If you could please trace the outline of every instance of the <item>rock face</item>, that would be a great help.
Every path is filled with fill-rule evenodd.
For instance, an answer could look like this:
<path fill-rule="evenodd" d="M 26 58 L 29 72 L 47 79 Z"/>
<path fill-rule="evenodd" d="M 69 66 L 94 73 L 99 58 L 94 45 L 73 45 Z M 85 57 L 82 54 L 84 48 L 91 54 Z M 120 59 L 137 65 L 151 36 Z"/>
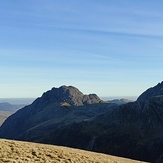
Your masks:
<path fill-rule="evenodd" d="M 62 86 L 59 88 L 51 88 L 53 89 L 49 91 L 45 93 L 44 93 L 41 100 L 45 102 L 45 101 L 52 102 L 66 102 L 73 106 L 81 106 L 85 104 L 90 104 L 99 103 L 101 100 L 98 96 L 94 94 L 86 95 L 85 95 L 76 88 L 72 86 Z"/>
<path fill-rule="evenodd" d="M 139 96 L 137 100 L 140 101 L 148 100 L 152 97 L 156 96 L 163 95 L 163 82 L 159 83 L 155 86 L 148 89 Z"/>
<path fill-rule="evenodd" d="M 37 99 L 30 105 L 23 108 L 19 110 L 14 114 L 8 118 L 0 128 L 0 137 L 8 138 L 13 139 L 19 139 L 21 138 L 26 140 L 35 141 L 41 141 L 53 131 L 60 126 L 63 126 L 74 122 L 78 122 L 83 120 L 87 120 L 102 113 L 106 112 L 110 108 L 107 106 L 115 106 L 107 103 L 103 103 L 97 95 L 93 94 L 85 95 L 76 88 L 71 86 L 67 87 L 68 86 L 62 86 L 59 88 L 53 88 L 49 91 L 45 92 L 41 97 Z"/>

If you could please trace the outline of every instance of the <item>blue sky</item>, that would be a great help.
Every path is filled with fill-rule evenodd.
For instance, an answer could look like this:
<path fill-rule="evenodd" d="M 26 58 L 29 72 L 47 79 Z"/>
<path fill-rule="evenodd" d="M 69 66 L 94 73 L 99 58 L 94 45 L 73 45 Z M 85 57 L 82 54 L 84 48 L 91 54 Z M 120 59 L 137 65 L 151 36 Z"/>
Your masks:
<path fill-rule="evenodd" d="M 26 1 L 17 0 L 13 1 L 9 0 L 2 0 L 0 3 L 0 73 L 1 77 L 0 84 L 0 98 L 38 97 L 44 92 L 54 87 L 58 87 L 62 85 L 72 85 L 78 88 L 85 94 L 91 93 L 95 93 L 102 97 L 113 97 L 138 96 L 146 89 L 162 81 L 163 65 L 163 2 L 160 0 L 155 1 L 153 0 L 122 0 L 84 0 L 80 1 L 72 0 L 24 0 Z"/>

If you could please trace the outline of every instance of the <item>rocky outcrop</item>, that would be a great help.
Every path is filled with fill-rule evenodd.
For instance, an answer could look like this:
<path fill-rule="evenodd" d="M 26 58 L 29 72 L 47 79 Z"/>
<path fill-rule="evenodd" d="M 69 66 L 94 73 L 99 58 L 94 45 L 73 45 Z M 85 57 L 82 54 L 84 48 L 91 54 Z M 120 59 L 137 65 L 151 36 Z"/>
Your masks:
<path fill-rule="evenodd" d="M 72 86 L 62 86 L 58 88 L 53 88 L 42 95 L 41 99 L 36 100 L 42 103 L 40 104 L 47 102 L 45 103 L 54 102 L 58 103 L 65 102 L 66 102 L 73 106 L 81 106 L 87 104 L 93 104 L 98 103 L 103 101 L 95 94 L 85 95 L 76 88 Z"/>

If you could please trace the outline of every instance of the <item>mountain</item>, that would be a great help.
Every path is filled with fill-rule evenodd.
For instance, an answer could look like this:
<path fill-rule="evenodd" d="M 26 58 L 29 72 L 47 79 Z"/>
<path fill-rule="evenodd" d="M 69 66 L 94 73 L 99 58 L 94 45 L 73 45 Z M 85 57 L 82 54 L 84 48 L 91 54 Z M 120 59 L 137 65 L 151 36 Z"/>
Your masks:
<path fill-rule="evenodd" d="M 159 83 L 155 86 L 148 89 L 139 96 L 137 100 L 140 101 L 149 100 L 151 97 L 163 95 L 163 82 L 162 82 L 160 83 Z"/>
<path fill-rule="evenodd" d="M 54 132 L 58 128 L 75 122 L 86 121 L 102 113 L 104 113 L 117 105 L 103 102 L 96 94 L 85 95 L 76 88 L 71 86 L 62 86 L 58 88 L 53 88 L 47 92 L 43 93 L 42 97 L 37 99 L 30 105 L 23 108 L 19 110 L 7 119 L 0 128 L 0 137 L 8 138 L 13 139 L 25 139 L 27 140 L 41 142 Z"/>
<path fill-rule="evenodd" d="M 92 104 L 102 102 L 102 100 L 95 94 L 85 95 L 76 88 L 72 86 L 62 86 L 59 88 L 51 88 L 53 89 L 43 94 L 42 98 L 37 100 L 38 101 L 40 102 L 42 108 L 42 101 L 45 106 L 45 104 L 44 102 L 48 103 L 50 102 L 61 103 L 65 102 L 69 104 L 71 106 L 81 106 L 85 104 Z"/>
<path fill-rule="evenodd" d="M 132 102 L 124 105 L 121 105 L 113 109 L 111 109 L 107 112 L 96 117 L 88 121 L 84 121 L 77 123 L 70 124 L 67 126 L 63 126 L 57 130 L 46 139 L 46 142 L 59 145 L 63 145 L 71 147 L 100 152 L 106 153 L 129 158 L 148 161 L 153 162 L 163 162 L 162 158 L 163 154 L 163 96 L 157 86 L 162 89 L 159 84 L 152 89 L 157 88 L 154 95 L 150 94 L 150 98 L 147 97 L 143 100 L 138 99 L 136 102 Z M 143 93 L 145 95 L 148 90 Z"/>
<path fill-rule="evenodd" d="M 59 145 L 99 152 L 140 160 L 159 163 L 163 162 L 163 96 L 161 92 L 162 87 L 157 88 L 158 85 L 150 89 L 152 90 L 156 88 L 156 93 L 148 93 L 148 90 L 143 93 L 138 99 L 137 101 L 128 103 L 123 105 L 119 105 L 102 101 L 96 94 L 85 95 L 76 88 L 71 86 L 63 86 L 59 88 L 53 88 L 45 93 L 39 98 L 35 100 L 32 104 L 21 109 L 7 119 L 0 128 L 0 137 L 21 140 L 38 142 Z"/>
<path fill-rule="evenodd" d="M 73 163 L 71 162 L 78 163 L 98 163 L 96 162 L 105 163 L 142 163 L 139 161 L 122 158 L 98 153 L 85 151 L 81 150 L 58 146 L 32 143 L 28 142 L 15 141 L 0 139 L 1 148 L 0 149 L 0 162 L 10 162 L 37 163 L 46 163 L 44 162 L 51 163 Z"/>
<path fill-rule="evenodd" d="M 112 103 L 114 103 L 118 105 L 126 104 L 130 102 L 134 102 L 132 100 L 124 99 L 123 98 L 121 99 L 108 100 L 107 102 Z"/>

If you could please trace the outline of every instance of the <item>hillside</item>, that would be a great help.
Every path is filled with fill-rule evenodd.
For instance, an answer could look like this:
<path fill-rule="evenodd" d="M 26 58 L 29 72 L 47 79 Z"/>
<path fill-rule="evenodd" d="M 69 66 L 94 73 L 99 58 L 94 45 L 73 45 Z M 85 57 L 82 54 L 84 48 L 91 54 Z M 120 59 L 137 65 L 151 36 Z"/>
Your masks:
<path fill-rule="evenodd" d="M 11 112 L 5 111 L 1 111 L 0 109 L 0 127 L 4 121 L 13 113 Z"/>
<path fill-rule="evenodd" d="M 152 97 L 163 95 L 163 82 L 162 82 L 160 83 L 159 83 L 155 86 L 150 88 L 145 91 L 139 96 L 137 100 L 139 101 L 143 101 L 148 100 Z"/>
<path fill-rule="evenodd" d="M 57 146 L 40 144 L 34 143 L 25 142 L 15 141 L 0 139 L 0 145 L 1 143 L 0 152 L 0 162 L 21 163 L 141 163 L 140 161 L 136 161 L 134 160 L 117 157 L 103 154 L 91 152 L 75 149 L 65 147 L 61 147 Z"/>
<path fill-rule="evenodd" d="M 11 104 L 7 102 L 4 102 L 0 103 L 0 127 L 6 119 L 12 114 L 18 110 L 24 107 L 25 105 L 22 104 L 18 105 Z"/>
<path fill-rule="evenodd" d="M 64 126 L 58 129 L 46 139 L 46 143 L 47 142 L 59 145 L 63 145 L 76 148 L 85 149 L 93 151 L 105 153 L 129 158 L 147 161 L 156 163 L 155 162 L 162 159 L 163 149 L 163 115 L 163 96 L 154 97 L 149 101 L 143 103 L 139 102 L 130 103 L 125 105 L 122 105 L 104 114 L 99 115 L 90 121 L 85 121 Z"/>

